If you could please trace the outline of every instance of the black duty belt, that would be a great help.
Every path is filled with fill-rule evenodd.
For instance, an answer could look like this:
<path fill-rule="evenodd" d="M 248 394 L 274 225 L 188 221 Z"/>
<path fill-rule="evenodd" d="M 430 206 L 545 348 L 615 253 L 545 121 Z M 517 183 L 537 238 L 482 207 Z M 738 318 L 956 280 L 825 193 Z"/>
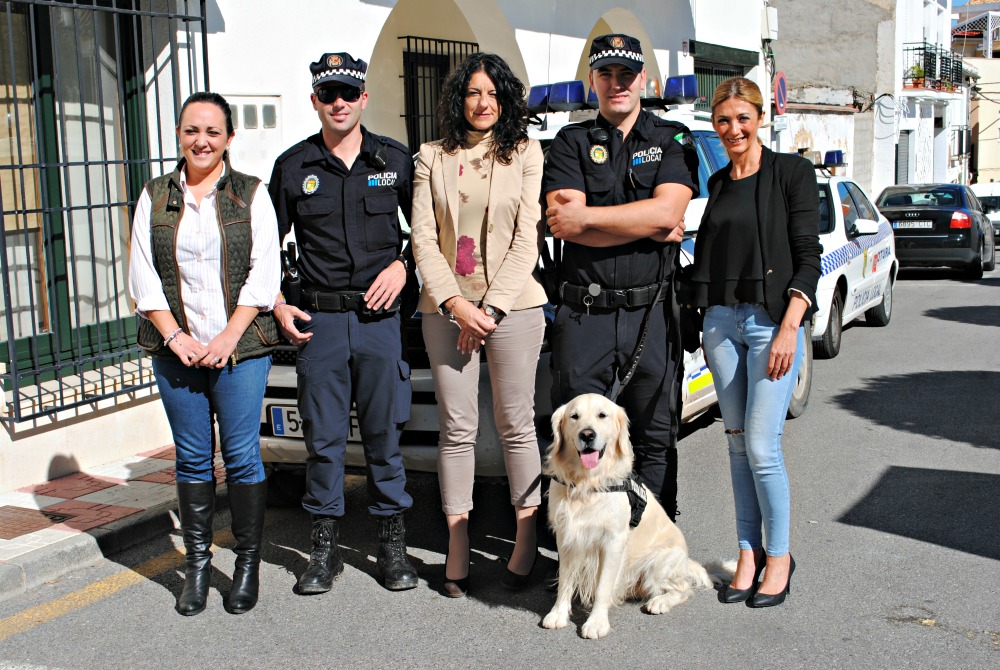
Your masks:
<path fill-rule="evenodd" d="M 561 287 L 563 301 L 574 305 L 579 305 L 589 308 L 603 308 L 640 307 L 649 305 L 657 301 L 661 284 L 657 283 L 641 287 L 626 289 L 605 289 L 596 284 L 581 286 L 565 283 Z"/>
<path fill-rule="evenodd" d="M 364 298 L 365 293 L 357 291 L 341 292 L 324 292 L 312 290 L 303 290 L 302 295 L 302 304 L 307 310 L 322 312 L 356 312 L 369 315 L 376 314 L 386 314 L 395 312 L 400 309 L 401 298 L 397 296 L 396 300 L 376 311 L 368 308 Z"/>

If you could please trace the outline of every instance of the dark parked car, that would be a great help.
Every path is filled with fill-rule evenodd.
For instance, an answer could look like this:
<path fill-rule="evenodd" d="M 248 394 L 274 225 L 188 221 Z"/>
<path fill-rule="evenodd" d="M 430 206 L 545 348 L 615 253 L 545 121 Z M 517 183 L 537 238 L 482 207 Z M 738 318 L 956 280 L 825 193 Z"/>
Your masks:
<path fill-rule="evenodd" d="M 995 242 L 993 226 L 986 215 L 983 205 L 969 187 L 957 184 L 918 184 L 890 186 L 879 195 L 877 205 L 882 214 L 891 222 L 895 235 L 897 257 L 902 267 L 913 266 L 931 267 L 942 266 L 964 269 L 968 277 L 976 279 L 995 267 Z"/>

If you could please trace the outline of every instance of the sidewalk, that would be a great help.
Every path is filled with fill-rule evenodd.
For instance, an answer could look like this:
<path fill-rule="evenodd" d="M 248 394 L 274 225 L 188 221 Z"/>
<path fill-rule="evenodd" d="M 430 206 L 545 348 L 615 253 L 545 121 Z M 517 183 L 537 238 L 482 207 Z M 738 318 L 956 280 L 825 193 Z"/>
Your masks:
<path fill-rule="evenodd" d="M 171 531 L 177 528 L 173 446 L 169 446 L 43 483 L 0 494 L 0 600 L 16 595 L 79 568 Z M 217 454 L 216 480 L 223 483 L 226 474 Z"/>

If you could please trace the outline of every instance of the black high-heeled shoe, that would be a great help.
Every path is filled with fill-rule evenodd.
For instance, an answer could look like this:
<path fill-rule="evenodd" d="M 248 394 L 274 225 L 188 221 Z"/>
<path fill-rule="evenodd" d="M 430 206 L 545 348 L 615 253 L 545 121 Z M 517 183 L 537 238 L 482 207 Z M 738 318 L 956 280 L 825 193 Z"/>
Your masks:
<path fill-rule="evenodd" d="M 445 569 L 444 567 L 445 574 L 444 581 L 442 585 L 442 594 L 450 598 L 461 598 L 466 596 L 470 587 L 470 580 L 469 576 L 471 572 L 471 566 L 469 569 L 466 577 L 458 579 L 452 579 L 447 577 L 447 569 L 448 557 L 446 554 Z"/>
<path fill-rule="evenodd" d="M 788 579 L 784 590 L 776 594 L 764 594 L 759 592 L 755 593 L 750 602 L 750 606 L 756 608 L 770 607 L 780 605 L 784 602 L 786 597 L 790 592 L 790 587 L 791 579 L 795 569 L 795 563 L 794 558 L 790 556 L 790 565 Z"/>
<path fill-rule="evenodd" d="M 762 551 L 763 556 L 758 564 L 756 552 L 754 556 L 755 571 L 751 587 L 744 589 L 738 589 L 732 588 L 731 584 L 727 586 L 723 593 L 722 602 L 728 604 L 744 602 L 752 596 L 758 587 L 758 581 L 766 563 L 766 554 Z"/>
<path fill-rule="evenodd" d="M 505 567 L 505 571 L 500 580 L 501 585 L 507 590 L 514 592 L 523 590 L 530 585 L 532 575 L 539 555 L 537 549 L 536 550 L 533 560 L 528 572 L 524 576 L 511 571 L 509 567 Z"/>

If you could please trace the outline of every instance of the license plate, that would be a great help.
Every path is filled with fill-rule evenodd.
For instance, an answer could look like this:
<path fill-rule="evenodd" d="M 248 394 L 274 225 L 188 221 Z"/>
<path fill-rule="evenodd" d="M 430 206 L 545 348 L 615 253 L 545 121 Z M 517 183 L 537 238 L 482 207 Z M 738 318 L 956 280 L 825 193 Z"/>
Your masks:
<path fill-rule="evenodd" d="M 299 437 L 303 437 L 302 428 L 302 421 L 297 406 L 269 406 L 273 434 L 276 436 Z"/>
<path fill-rule="evenodd" d="M 911 221 L 908 220 L 904 221 L 896 221 L 893 225 L 894 229 L 929 229 L 933 228 L 933 221 L 927 220 L 917 220 Z"/>
<path fill-rule="evenodd" d="M 273 435 L 279 437 L 294 437 L 303 438 L 302 418 L 296 405 L 268 405 Z M 353 408 L 350 414 L 349 429 L 347 440 L 351 442 L 361 442 L 356 411 Z"/>

